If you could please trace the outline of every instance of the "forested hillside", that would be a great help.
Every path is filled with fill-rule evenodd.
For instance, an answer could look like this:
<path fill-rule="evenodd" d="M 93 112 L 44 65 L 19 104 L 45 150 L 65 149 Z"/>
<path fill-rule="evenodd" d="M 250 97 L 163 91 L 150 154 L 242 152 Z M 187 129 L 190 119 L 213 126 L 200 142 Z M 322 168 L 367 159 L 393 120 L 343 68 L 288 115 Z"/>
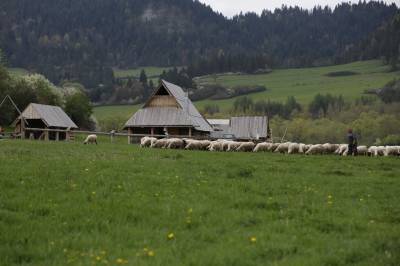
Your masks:
<path fill-rule="evenodd" d="M 77 79 L 90 89 L 102 84 L 109 87 L 113 82 L 112 67 L 128 68 L 145 65 L 166 66 L 190 66 L 190 74 L 211 73 L 225 71 L 254 71 L 260 68 L 309 66 L 331 64 L 352 59 L 359 54 L 355 48 L 378 28 L 391 20 L 399 10 L 394 4 L 390 5 L 378 2 L 351 4 L 343 3 L 333 9 L 317 7 L 312 10 L 305 10 L 295 7 L 283 7 L 272 11 L 264 11 L 260 16 L 252 13 L 239 15 L 229 19 L 215 12 L 209 7 L 196 1 L 188 0 L 52 0 L 31 1 L 27 0 L 1 0 L 0 5 L 0 47 L 4 51 L 10 66 L 22 67 L 43 73 L 52 81 L 57 83 L 63 80 Z M 350 49 L 352 54 L 348 55 Z"/>

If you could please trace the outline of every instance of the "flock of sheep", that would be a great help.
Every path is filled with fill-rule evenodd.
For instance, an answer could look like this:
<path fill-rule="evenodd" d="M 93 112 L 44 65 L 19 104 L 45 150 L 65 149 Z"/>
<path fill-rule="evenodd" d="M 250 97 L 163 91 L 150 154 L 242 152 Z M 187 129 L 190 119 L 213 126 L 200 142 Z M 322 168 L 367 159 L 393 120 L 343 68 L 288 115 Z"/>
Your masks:
<path fill-rule="evenodd" d="M 348 155 L 348 144 L 332 144 L 328 143 L 324 144 L 308 144 L 287 142 L 285 143 L 274 143 L 264 142 L 256 144 L 252 142 L 240 142 L 229 140 L 217 140 L 213 141 L 205 140 L 183 139 L 176 138 L 164 139 L 159 139 L 151 137 L 143 137 L 141 140 L 141 147 L 177 149 L 196 150 L 222 151 L 231 152 L 237 151 L 240 152 L 271 152 L 293 154 L 304 154 L 309 155 L 322 154 L 335 154 L 344 156 Z M 357 150 L 358 155 L 373 156 L 400 156 L 400 146 L 373 146 L 369 147 L 365 146 L 358 146 Z"/>

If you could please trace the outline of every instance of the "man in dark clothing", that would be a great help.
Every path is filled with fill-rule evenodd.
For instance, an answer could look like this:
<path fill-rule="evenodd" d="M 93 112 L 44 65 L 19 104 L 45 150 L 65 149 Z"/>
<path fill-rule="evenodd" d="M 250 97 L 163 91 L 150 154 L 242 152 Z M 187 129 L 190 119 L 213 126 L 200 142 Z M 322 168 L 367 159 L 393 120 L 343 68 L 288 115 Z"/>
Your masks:
<path fill-rule="evenodd" d="M 347 136 L 348 140 L 348 155 L 352 155 L 357 156 L 357 149 L 358 143 L 356 135 L 354 134 L 352 129 L 349 129 L 348 132 Z"/>

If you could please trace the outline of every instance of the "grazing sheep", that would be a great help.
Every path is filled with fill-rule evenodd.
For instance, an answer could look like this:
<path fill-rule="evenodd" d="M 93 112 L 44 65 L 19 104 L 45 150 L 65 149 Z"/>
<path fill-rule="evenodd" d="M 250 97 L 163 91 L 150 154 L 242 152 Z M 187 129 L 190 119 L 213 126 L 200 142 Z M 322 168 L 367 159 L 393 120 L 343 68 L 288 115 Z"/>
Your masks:
<path fill-rule="evenodd" d="M 323 146 L 320 144 L 315 144 L 317 145 L 312 145 L 307 151 L 305 154 L 307 155 L 322 154 L 323 154 L 324 150 Z"/>
<path fill-rule="evenodd" d="M 386 148 L 385 146 L 380 146 L 376 147 L 376 148 L 374 152 L 374 156 L 376 157 L 380 156 L 384 156 L 384 155 Z"/>
<path fill-rule="evenodd" d="M 181 139 L 177 138 L 170 138 L 172 139 L 168 139 L 168 143 L 166 147 L 169 149 L 181 149 L 185 147 L 185 141 Z"/>
<path fill-rule="evenodd" d="M 300 147 L 301 146 L 297 143 L 290 143 L 288 149 L 288 154 L 295 154 L 299 153 Z"/>
<path fill-rule="evenodd" d="M 279 146 L 279 145 L 283 143 L 272 143 L 270 151 L 272 151 L 272 152 L 276 150 Z"/>
<path fill-rule="evenodd" d="M 339 148 L 339 144 L 334 144 L 326 143 L 322 145 L 324 150 L 324 154 L 331 154 L 335 153 L 338 148 Z"/>
<path fill-rule="evenodd" d="M 264 152 L 269 151 L 272 145 L 272 143 L 262 142 L 263 143 L 258 143 L 254 149 L 253 152 Z"/>
<path fill-rule="evenodd" d="M 197 140 L 189 139 L 185 139 L 186 144 L 185 149 L 188 150 L 200 150 L 202 147 L 201 142 Z"/>
<path fill-rule="evenodd" d="M 203 150 L 207 150 L 207 148 L 211 143 L 211 141 L 207 140 L 201 140 L 200 143 L 201 148 L 199 149 Z"/>
<path fill-rule="evenodd" d="M 399 148 L 396 146 L 386 146 L 384 151 L 384 155 L 385 157 L 390 156 L 398 156 L 399 154 Z"/>
<path fill-rule="evenodd" d="M 97 135 L 93 134 L 92 135 L 88 135 L 84 142 L 85 146 L 87 144 L 97 144 L 95 145 L 99 144 L 97 142 Z"/>
<path fill-rule="evenodd" d="M 376 148 L 377 150 L 377 146 L 370 146 L 367 151 L 367 155 L 369 156 L 373 156 L 375 153 Z"/>
<path fill-rule="evenodd" d="M 243 143 L 241 142 L 237 142 L 233 141 L 228 144 L 228 149 L 226 150 L 227 152 L 236 151 L 238 147 Z"/>
<path fill-rule="evenodd" d="M 223 140 L 222 143 L 222 147 L 223 151 L 227 151 L 229 147 L 229 144 L 235 141 L 227 140 Z"/>
<path fill-rule="evenodd" d="M 158 139 L 157 141 L 153 142 L 153 145 L 152 143 L 151 148 L 165 148 L 168 144 L 168 139 Z"/>
<path fill-rule="evenodd" d="M 274 152 L 277 153 L 287 153 L 288 151 L 288 147 L 289 149 L 290 142 L 285 142 L 287 143 L 282 143 L 276 148 Z"/>
<path fill-rule="evenodd" d="M 218 140 L 216 141 L 212 141 L 208 147 L 209 151 L 223 151 L 222 148 L 222 141 Z"/>
<path fill-rule="evenodd" d="M 368 155 L 368 150 L 367 146 L 359 146 L 358 145 L 357 150 L 358 155 L 364 155 L 364 156 Z"/>
<path fill-rule="evenodd" d="M 157 139 L 153 137 L 144 137 L 141 140 L 141 142 L 140 146 L 143 147 L 150 147 L 152 144 L 153 143 L 156 141 L 157 141 Z"/>
<path fill-rule="evenodd" d="M 235 150 L 245 152 L 249 152 L 253 151 L 253 150 L 255 146 L 256 145 L 252 142 L 245 142 L 241 143 L 239 147 Z"/>
<path fill-rule="evenodd" d="M 344 152 L 345 154 L 345 151 L 347 156 L 348 144 L 340 144 L 339 146 L 334 153 L 339 155 L 343 155 Z"/>
<path fill-rule="evenodd" d="M 304 154 L 309 149 L 309 145 L 303 144 L 305 143 L 300 143 L 299 146 L 299 152 L 300 154 Z"/>

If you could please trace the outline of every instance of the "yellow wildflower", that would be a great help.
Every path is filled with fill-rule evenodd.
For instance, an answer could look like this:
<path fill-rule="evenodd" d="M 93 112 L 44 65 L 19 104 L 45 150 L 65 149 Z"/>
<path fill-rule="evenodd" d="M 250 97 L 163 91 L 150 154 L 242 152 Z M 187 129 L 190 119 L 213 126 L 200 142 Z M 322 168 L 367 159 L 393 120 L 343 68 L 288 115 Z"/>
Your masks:
<path fill-rule="evenodd" d="M 155 256 L 155 252 L 151 250 L 150 251 L 149 250 L 147 254 L 150 258 L 151 257 Z"/>
<path fill-rule="evenodd" d="M 255 236 L 251 236 L 253 237 L 250 237 L 250 242 L 252 243 L 256 243 L 257 242 L 257 238 Z"/>
<path fill-rule="evenodd" d="M 172 232 L 167 235 L 168 240 L 171 240 L 175 238 L 174 232 L 173 234 Z"/>

